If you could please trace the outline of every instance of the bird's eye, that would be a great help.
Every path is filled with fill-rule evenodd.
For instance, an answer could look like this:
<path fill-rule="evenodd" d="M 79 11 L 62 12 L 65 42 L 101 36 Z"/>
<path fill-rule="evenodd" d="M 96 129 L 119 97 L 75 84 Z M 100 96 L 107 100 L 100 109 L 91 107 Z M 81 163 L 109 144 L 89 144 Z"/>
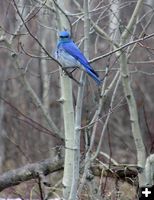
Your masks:
<path fill-rule="evenodd" d="M 69 38 L 69 36 L 60 36 L 60 38 Z"/>

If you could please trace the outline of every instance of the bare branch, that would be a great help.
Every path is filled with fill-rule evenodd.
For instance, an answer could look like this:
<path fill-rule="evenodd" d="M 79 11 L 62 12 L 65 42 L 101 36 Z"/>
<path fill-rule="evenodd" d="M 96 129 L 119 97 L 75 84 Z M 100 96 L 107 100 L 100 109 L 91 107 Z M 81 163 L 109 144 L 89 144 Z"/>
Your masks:
<path fill-rule="evenodd" d="M 148 39 L 152 37 L 154 37 L 154 33 L 153 33 L 151 34 L 150 34 L 146 36 L 135 40 L 125 44 L 118 48 L 114 50 L 103 55 L 102 55 L 90 60 L 90 64 L 91 63 L 95 62 L 101 59 L 111 55 L 117 52 L 122 50 L 127 47 L 134 44 Z"/>
<path fill-rule="evenodd" d="M 1 191 L 9 187 L 17 185 L 21 183 L 22 182 L 27 181 L 33 179 L 39 178 L 39 174 L 41 171 L 44 175 L 48 175 L 49 174 L 63 169 L 63 159 L 61 158 L 57 160 L 49 159 L 45 160 L 38 163 L 29 164 L 17 169 L 6 172 L 2 175 L 0 177 L 0 191 Z"/>

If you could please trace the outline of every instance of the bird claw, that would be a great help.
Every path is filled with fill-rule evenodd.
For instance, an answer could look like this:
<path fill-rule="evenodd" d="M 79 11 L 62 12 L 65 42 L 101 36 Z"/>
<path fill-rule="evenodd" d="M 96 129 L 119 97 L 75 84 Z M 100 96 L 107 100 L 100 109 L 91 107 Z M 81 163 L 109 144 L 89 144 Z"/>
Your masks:
<path fill-rule="evenodd" d="M 70 72 L 66 71 L 63 67 L 63 71 L 66 72 L 64 73 L 70 77 L 68 78 L 70 78 L 75 81 L 75 82 L 81 86 L 83 84 L 78 81 L 72 76 L 72 72 Z M 73 69 L 73 71 L 74 71 L 74 70 Z"/>

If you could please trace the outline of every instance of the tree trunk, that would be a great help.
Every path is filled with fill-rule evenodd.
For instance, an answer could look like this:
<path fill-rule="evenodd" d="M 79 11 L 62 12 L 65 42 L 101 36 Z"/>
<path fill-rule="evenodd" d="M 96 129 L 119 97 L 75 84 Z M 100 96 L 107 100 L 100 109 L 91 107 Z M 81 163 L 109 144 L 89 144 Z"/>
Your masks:
<path fill-rule="evenodd" d="M 122 51 L 121 50 L 120 61 L 120 66 L 122 81 L 124 92 L 128 105 L 130 116 L 131 125 L 132 131 L 133 136 L 136 147 L 137 153 L 137 164 L 140 168 L 141 166 L 141 171 L 139 174 L 139 186 L 143 186 L 145 183 L 145 177 L 144 173 L 145 159 L 146 155 L 145 154 L 145 149 L 142 138 L 141 130 L 139 124 L 138 118 L 138 114 L 135 100 L 131 86 L 131 81 L 129 69 L 127 64 L 127 60 L 126 53 Z M 137 17 L 139 14 L 139 12 L 143 3 L 143 0 L 138 0 L 137 4 L 126 28 L 122 34 L 120 46 L 124 45 L 127 40 L 129 37 L 130 32 L 132 32 L 132 28 L 133 29 L 136 22 Z"/>
<path fill-rule="evenodd" d="M 65 157 L 64 166 L 63 185 L 63 195 L 64 199 L 69 199 L 69 197 L 71 190 L 73 180 L 74 172 L 74 157 L 76 150 L 75 144 L 74 129 L 74 110 L 73 105 L 72 86 L 72 81 L 60 68 L 60 77 L 61 83 L 60 81 L 61 87 L 61 98 L 63 113 L 64 122 L 65 142 Z M 58 7 L 56 8 L 57 12 L 57 19 L 59 32 L 65 29 L 69 31 L 70 29 L 68 22 L 66 18 L 62 12 L 60 11 Z M 61 0 L 58 0 L 57 3 L 59 7 L 63 10 L 67 9 L 68 1 L 67 3 Z"/>

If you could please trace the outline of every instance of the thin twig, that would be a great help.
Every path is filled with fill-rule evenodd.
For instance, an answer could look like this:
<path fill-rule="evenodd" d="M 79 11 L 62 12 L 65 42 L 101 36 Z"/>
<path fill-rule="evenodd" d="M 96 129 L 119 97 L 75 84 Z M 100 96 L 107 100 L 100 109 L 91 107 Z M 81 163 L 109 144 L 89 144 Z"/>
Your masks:
<path fill-rule="evenodd" d="M 26 119 L 19 119 L 21 120 L 28 124 L 33 126 L 37 129 L 38 129 L 44 133 L 49 134 L 47 135 L 51 135 L 57 137 L 57 134 L 55 134 L 50 130 L 45 127 L 31 118 L 27 116 L 18 109 L 8 101 L 2 97 L 0 95 L 0 99 L 2 100 L 14 110 L 23 117 Z M 60 139 L 62 139 L 61 137 Z M 17 120 L 17 117 L 16 118 Z"/>
<path fill-rule="evenodd" d="M 135 40 L 123 45 L 120 47 L 114 50 L 103 55 L 102 55 L 90 60 L 89 63 L 92 63 L 104 58 L 113 54 L 117 52 L 122 50 L 123 49 L 128 47 L 129 46 L 134 44 L 148 39 L 154 37 L 154 33 L 153 33 L 151 34 L 150 34 L 146 36 Z"/>

